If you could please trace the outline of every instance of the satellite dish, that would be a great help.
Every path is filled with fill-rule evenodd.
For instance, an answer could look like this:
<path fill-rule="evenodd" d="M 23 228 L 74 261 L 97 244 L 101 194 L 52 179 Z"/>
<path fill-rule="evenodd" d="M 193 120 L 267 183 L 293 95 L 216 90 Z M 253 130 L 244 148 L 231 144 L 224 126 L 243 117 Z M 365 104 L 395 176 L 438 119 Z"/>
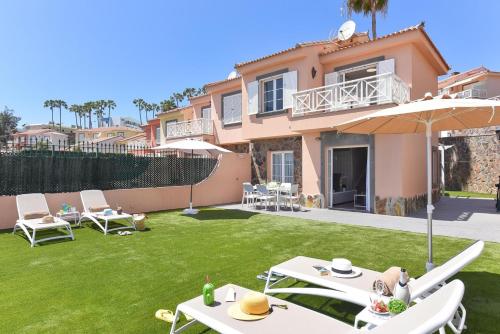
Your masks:
<path fill-rule="evenodd" d="M 350 39 L 353 35 L 354 34 L 356 25 L 354 21 L 350 20 L 348 20 L 341 25 L 338 31 L 337 36 L 338 40 L 343 41 Z"/>
<path fill-rule="evenodd" d="M 228 80 L 236 78 L 238 76 L 238 72 L 234 70 L 232 71 L 231 71 L 227 77 Z"/>

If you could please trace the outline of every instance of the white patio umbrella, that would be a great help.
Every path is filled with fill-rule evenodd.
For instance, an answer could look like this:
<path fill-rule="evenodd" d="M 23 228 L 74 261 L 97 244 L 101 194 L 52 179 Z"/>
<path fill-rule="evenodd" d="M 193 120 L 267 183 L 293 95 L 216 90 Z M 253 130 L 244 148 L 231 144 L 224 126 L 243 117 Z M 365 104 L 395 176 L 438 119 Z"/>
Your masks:
<path fill-rule="evenodd" d="M 165 144 L 154 148 L 154 149 L 159 151 L 164 150 L 174 150 L 181 151 L 187 153 L 191 153 L 191 167 L 193 167 L 192 163 L 194 153 L 198 154 L 211 155 L 217 155 L 223 153 L 231 153 L 231 151 L 204 141 L 189 138 Z M 190 178 L 190 193 L 189 208 L 183 210 L 184 214 L 194 214 L 198 213 L 198 209 L 193 209 L 192 203 L 193 187 L 193 173 L 191 173 Z"/>
<path fill-rule="evenodd" d="M 431 157 L 432 149 L 431 142 L 432 132 L 486 127 L 500 124 L 500 101 L 479 99 L 454 99 L 447 95 L 438 96 L 434 98 L 428 92 L 424 99 L 377 111 L 370 114 L 336 126 L 338 132 L 365 134 L 401 134 L 426 132 L 427 164 L 427 222 L 428 244 L 428 260 L 426 266 L 428 271 L 433 268 L 432 239 L 432 213 L 434 209 L 432 202 L 432 184 Z"/>

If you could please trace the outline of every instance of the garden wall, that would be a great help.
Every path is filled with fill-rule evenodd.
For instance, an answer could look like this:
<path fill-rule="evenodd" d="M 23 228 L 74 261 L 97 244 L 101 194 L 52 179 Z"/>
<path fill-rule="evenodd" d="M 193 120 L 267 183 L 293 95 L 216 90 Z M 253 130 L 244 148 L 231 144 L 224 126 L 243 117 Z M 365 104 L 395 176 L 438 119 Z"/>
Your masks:
<path fill-rule="evenodd" d="M 251 160 L 249 154 L 241 154 L 232 153 L 222 155 L 218 165 L 210 176 L 193 187 L 193 206 L 205 206 L 237 202 L 241 200 L 243 182 L 249 182 L 251 178 Z M 190 185 L 174 186 L 151 188 L 143 188 L 108 190 L 103 191 L 110 207 L 121 206 L 126 212 L 137 213 L 184 208 L 188 205 Z M 0 196 L 0 229 L 7 229 L 13 227 L 17 218 L 17 212 L 15 200 L 15 196 Z M 69 193 L 55 193 L 45 194 L 52 214 L 56 213 L 64 202 L 75 206 L 82 212 L 81 202 L 78 191 Z"/>

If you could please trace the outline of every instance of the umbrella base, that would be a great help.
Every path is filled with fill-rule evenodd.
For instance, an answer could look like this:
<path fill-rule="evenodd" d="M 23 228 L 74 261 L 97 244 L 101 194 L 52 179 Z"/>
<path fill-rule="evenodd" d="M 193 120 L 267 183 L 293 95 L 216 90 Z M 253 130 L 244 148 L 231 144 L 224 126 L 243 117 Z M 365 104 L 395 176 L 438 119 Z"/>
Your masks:
<path fill-rule="evenodd" d="M 427 272 L 431 271 L 435 267 L 434 263 L 430 262 L 426 262 L 426 270 Z"/>
<path fill-rule="evenodd" d="M 188 208 L 187 208 L 183 210 L 183 214 L 190 215 L 194 215 L 198 213 L 199 211 L 198 209 Z"/>

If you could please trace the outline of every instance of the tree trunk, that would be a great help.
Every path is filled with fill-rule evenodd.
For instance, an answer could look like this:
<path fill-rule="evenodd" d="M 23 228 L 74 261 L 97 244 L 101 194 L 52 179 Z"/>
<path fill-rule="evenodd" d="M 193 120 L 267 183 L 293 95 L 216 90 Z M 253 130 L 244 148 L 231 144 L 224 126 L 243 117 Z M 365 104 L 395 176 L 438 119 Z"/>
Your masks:
<path fill-rule="evenodd" d="M 63 108 L 59 107 L 59 112 L 60 120 L 59 127 L 59 131 L 62 132 L 62 109 Z"/>
<path fill-rule="evenodd" d="M 143 124 L 142 121 L 142 111 L 140 108 L 139 110 L 140 124 L 142 125 Z"/>
<path fill-rule="evenodd" d="M 372 1 L 372 7 L 371 11 L 372 19 L 372 37 L 374 41 L 377 37 L 376 26 L 376 10 L 374 1 Z"/>
<path fill-rule="evenodd" d="M 51 110 L 52 124 L 53 129 L 55 124 L 54 121 L 54 114 L 53 109 L 51 106 Z"/>
<path fill-rule="evenodd" d="M 108 107 L 108 126 L 110 123 L 110 117 L 111 111 L 111 107 Z"/>
<path fill-rule="evenodd" d="M 78 122 L 77 113 L 76 112 L 74 113 L 75 117 L 75 127 L 78 128 Z"/>
<path fill-rule="evenodd" d="M 89 116 L 89 128 L 92 129 L 92 116 L 90 111 Z"/>

